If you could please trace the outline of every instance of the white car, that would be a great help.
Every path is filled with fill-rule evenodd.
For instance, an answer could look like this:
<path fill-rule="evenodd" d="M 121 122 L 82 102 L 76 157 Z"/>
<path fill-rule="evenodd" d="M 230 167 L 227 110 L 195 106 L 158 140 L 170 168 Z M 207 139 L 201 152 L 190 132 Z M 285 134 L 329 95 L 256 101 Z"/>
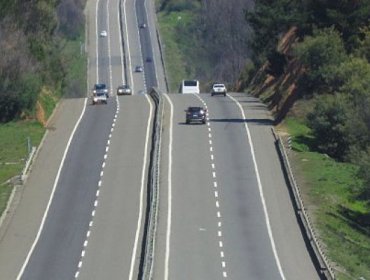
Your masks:
<path fill-rule="evenodd" d="M 108 31 L 104 30 L 100 32 L 100 37 L 107 37 L 107 32 Z"/>
<path fill-rule="evenodd" d="M 211 92 L 211 96 L 219 94 L 221 94 L 225 96 L 226 96 L 227 90 L 224 84 L 216 83 L 214 84 L 213 84 Z"/>
<path fill-rule="evenodd" d="M 95 93 L 92 98 L 92 105 L 95 105 L 100 103 L 103 104 L 107 104 L 107 95 L 104 93 Z"/>

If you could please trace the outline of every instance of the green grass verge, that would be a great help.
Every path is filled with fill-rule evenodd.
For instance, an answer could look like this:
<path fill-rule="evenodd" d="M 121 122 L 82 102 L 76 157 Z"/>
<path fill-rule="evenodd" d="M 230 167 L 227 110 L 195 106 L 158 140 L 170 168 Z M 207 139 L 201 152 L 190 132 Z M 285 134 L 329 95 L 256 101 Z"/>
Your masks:
<path fill-rule="evenodd" d="M 185 24 L 191 20 L 192 16 L 189 12 L 172 12 L 170 13 L 162 12 L 158 14 L 158 19 L 160 28 L 160 32 L 162 40 L 164 53 L 165 63 L 170 92 L 178 92 L 180 84 L 183 79 L 187 77 L 192 76 L 192 70 L 186 65 L 185 61 L 186 61 L 183 50 L 184 46 L 182 46 L 178 37 L 182 35 L 177 32 L 177 26 L 181 24 Z M 190 44 L 190 39 L 188 43 Z"/>
<path fill-rule="evenodd" d="M 30 138 L 32 146 L 38 146 L 41 140 L 45 130 L 37 121 L 19 121 L 17 122 L 11 122 L 0 125 L 0 203 L 0 216 L 6 205 L 6 204 L 12 188 L 9 184 L 3 184 L 9 179 L 21 173 L 27 158 L 28 151 L 27 138 Z"/>
<path fill-rule="evenodd" d="M 310 135 L 310 129 L 301 122 L 296 119 L 288 118 L 285 122 L 288 131 L 292 138 L 292 148 L 295 152 L 294 157 L 294 164 L 300 183 L 303 184 L 303 191 L 308 200 L 306 203 L 310 204 L 314 210 L 313 215 L 313 220 L 320 236 L 327 248 L 327 254 L 332 261 L 337 264 L 336 274 L 338 279 L 359 279 L 363 277 L 370 280 L 370 226 L 365 220 L 369 218 L 370 206 L 359 198 L 359 192 L 362 182 L 358 180 L 356 174 L 358 167 L 349 163 L 338 162 L 324 155 L 312 150 L 312 143 L 313 139 Z"/>

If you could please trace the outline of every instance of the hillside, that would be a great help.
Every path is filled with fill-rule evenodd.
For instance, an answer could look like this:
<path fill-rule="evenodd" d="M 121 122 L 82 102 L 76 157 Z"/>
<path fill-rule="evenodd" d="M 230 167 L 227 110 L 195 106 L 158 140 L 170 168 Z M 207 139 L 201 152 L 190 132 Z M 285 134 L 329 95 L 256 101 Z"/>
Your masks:
<path fill-rule="evenodd" d="M 80 48 L 79 43 L 83 41 L 84 20 L 83 11 L 85 0 L 64 0 L 60 1 L 50 0 L 30 1 L 18 0 L 12 1 L 0 0 L 0 48 L 2 52 L 0 59 L 0 122 L 6 122 L 20 119 L 39 118 L 40 123 L 45 123 L 46 119 L 50 114 L 58 99 L 67 92 L 73 91 L 77 96 L 84 94 L 84 86 L 79 86 L 75 81 L 78 77 L 77 73 L 71 73 L 76 55 L 74 49 L 78 50 L 78 57 Z"/>

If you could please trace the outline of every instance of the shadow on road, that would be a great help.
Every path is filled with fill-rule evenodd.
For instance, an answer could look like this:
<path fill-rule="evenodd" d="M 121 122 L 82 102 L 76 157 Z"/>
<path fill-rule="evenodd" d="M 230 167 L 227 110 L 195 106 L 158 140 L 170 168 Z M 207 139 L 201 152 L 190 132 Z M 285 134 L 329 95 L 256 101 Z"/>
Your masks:
<path fill-rule="evenodd" d="M 272 125 L 274 124 L 273 120 L 269 119 L 211 119 L 208 121 L 216 123 L 218 122 L 223 123 L 221 122 L 230 123 L 252 123 L 260 125 Z"/>

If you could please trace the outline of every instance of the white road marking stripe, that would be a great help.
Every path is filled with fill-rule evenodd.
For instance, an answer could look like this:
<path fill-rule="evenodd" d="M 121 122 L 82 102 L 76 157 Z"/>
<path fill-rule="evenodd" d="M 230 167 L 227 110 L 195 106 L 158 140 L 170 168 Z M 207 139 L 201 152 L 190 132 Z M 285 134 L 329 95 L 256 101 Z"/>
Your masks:
<path fill-rule="evenodd" d="M 86 247 L 88 245 L 88 241 L 86 240 L 85 239 L 83 246 L 84 247 Z"/>
<path fill-rule="evenodd" d="M 103 177 L 104 171 L 101 171 L 100 173 L 100 177 Z"/>
<path fill-rule="evenodd" d="M 55 192 L 59 179 L 64 162 L 72 140 L 85 112 L 86 108 L 87 100 L 87 98 L 85 98 L 84 105 L 81 113 L 80 116 L 75 125 L 70 136 L 63 154 L 61 162 L 59 166 L 57 174 L 54 182 L 52 191 L 47 205 L 40 225 L 37 234 L 33 243 L 19 272 L 16 279 L 20 280 L 23 275 L 25 269 L 34 250 L 36 245 L 37 244 L 44 226 Z"/>
<path fill-rule="evenodd" d="M 227 274 L 224 270 L 223 272 L 223 277 L 226 278 L 227 278 Z"/>
<path fill-rule="evenodd" d="M 271 245 L 275 259 L 276 264 L 278 268 L 280 275 L 283 280 L 285 280 L 284 272 L 283 272 L 282 268 L 277 252 L 275 242 L 273 236 L 268 213 L 266 203 L 263 192 L 263 189 L 261 181 L 257 164 L 256 157 L 254 151 L 254 147 L 252 139 L 247 122 L 243 122 L 247 133 L 247 137 L 249 144 L 255 171 L 261 200 L 263 207 L 265 219 L 266 224 Z M 228 94 L 228 97 L 232 99 L 237 105 L 239 108 L 241 112 L 242 117 L 244 120 L 246 119 L 244 111 L 242 105 L 233 97 Z"/>
<path fill-rule="evenodd" d="M 218 198 L 218 191 L 213 192 L 215 193 L 215 197 Z"/>
<path fill-rule="evenodd" d="M 219 247 L 222 248 L 223 246 L 223 242 L 221 241 L 219 241 Z"/>
<path fill-rule="evenodd" d="M 172 147 L 173 141 L 173 104 L 167 94 L 164 95 L 168 101 L 170 105 L 170 112 L 169 135 L 169 147 L 168 160 L 169 164 L 168 169 L 168 177 L 167 181 L 168 183 L 168 190 L 167 213 L 167 218 L 166 239 L 165 259 L 164 276 L 164 280 L 168 280 L 169 276 L 169 268 L 170 248 L 171 230 L 172 208 L 172 153 L 173 145 Z"/>
<path fill-rule="evenodd" d="M 218 184 L 217 186 L 217 182 L 215 182 L 213 183 L 215 188 L 217 188 Z"/>
<path fill-rule="evenodd" d="M 222 237 L 222 231 L 218 231 L 218 237 Z"/>
<path fill-rule="evenodd" d="M 224 252 L 222 251 L 220 251 L 220 257 L 223 258 L 224 258 Z"/>
<path fill-rule="evenodd" d="M 96 197 L 99 197 L 100 192 L 99 188 L 96 192 Z"/>
<path fill-rule="evenodd" d="M 213 179 L 214 178 L 216 178 L 216 172 L 212 172 Z"/>
<path fill-rule="evenodd" d="M 99 188 L 100 187 L 102 183 L 101 179 L 98 183 Z"/>
<path fill-rule="evenodd" d="M 213 170 L 214 168 L 215 170 L 215 164 L 213 163 L 211 165 Z"/>
<path fill-rule="evenodd" d="M 217 199 L 216 203 L 216 207 L 219 208 L 220 207 L 219 202 Z"/>
<path fill-rule="evenodd" d="M 103 161 L 102 168 L 103 170 L 104 168 L 106 163 L 104 162 Z"/>
<path fill-rule="evenodd" d="M 84 257 L 85 255 L 85 251 L 84 249 L 81 253 L 81 257 Z"/>
<path fill-rule="evenodd" d="M 88 229 L 86 236 L 88 239 L 91 233 L 90 229 L 89 231 Z"/>
<path fill-rule="evenodd" d="M 217 211 L 217 217 L 220 218 L 221 216 L 221 215 L 220 211 Z"/>
<path fill-rule="evenodd" d="M 141 183 L 139 199 L 139 214 L 137 222 L 137 226 L 136 230 L 135 237 L 130 266 L 129 277 L 128 279 L 131 280 L 133 279 L 133 275 L 135 266 L 136 256 L 138 248 L 139 237 L 141 230 L 142 219 L 143 213 L 143 199 L 145 186 L 147 155 L 148 157 L 148 147 L 150 135 L 150 131 L 152 119 L 153 107 L 148 95 L 145 95 L 147 101 L 149 105 L 149 116 L 147 124 L 146 133 L 145 145 L 144 152 L 143 162 L 141 178 Z"/>
<path fill-rule="evenodd" d="M 218 227 L 222 227 L 222 222 L 218 222 Z"/>

